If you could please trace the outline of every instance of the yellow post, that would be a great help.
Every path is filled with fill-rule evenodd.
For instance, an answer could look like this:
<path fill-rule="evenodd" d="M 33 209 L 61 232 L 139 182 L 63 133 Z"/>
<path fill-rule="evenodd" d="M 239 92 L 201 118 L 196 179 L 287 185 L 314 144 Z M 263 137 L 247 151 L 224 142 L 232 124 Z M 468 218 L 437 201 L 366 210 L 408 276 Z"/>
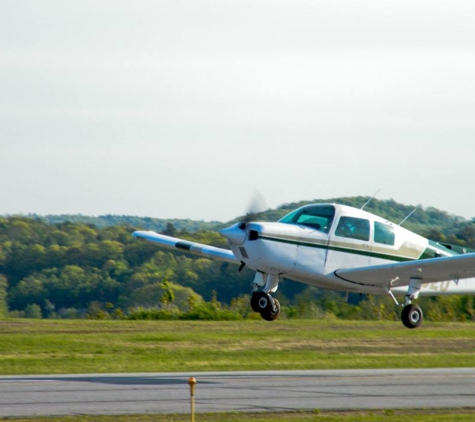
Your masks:
<path fill-rule="evenodd" d="M 188 382 L 190 386 L 191 406 L 191 422 L 195 422 L 195 390 L 196 380 L 194 377 L 190 377 L 188 381 Z"/>

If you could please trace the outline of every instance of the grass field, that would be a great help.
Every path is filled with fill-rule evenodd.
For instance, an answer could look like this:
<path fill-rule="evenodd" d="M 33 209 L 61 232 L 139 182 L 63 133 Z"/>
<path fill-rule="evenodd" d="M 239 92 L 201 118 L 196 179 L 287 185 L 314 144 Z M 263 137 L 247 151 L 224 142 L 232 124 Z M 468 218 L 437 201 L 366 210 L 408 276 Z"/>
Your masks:
<path fill-rule="evenodd" d="M 196 415 L 196 422 L 204 421 L 211 422 L 275 422 L 276 420 L 284 422 L 355 422 L 359 421 L 372 422 L 384 421 L 391 422 L 452 422 L 473 421 L 475 417 L 475 409 L 461 409 L 457 410 L 449 409 L 427 410 L 407 409 L 405 410 L 357 411 L 343 412 L 334 412 L 330 411 L 320 412 L 284 412 L 274 413 L 270 412 L 262 413 L 200 414 Z M 83 415 L 67 417 L 43 417 L 14 419 L 15 422 L 131 422 L 190 422 L 190 415 L 138 415 L 116 416 L 90 416 Z M 0 420 L 13 420 L 10 418 L 0 418 Z"/>
<path fill-rule="evenodd" d="M 145 321 L 33 320 L 0 320 L 0 375 L 29 374 L 143 372 L 242 370 L 377 368 L 470 367 L 475 366 L 475 325 L 471 323 L 426 323 L 421 329 L 409 330 L 394 322 L 332 321 L 312 320 L 283 320 L 270 323 L 263 321 L 217 322 Z"/>

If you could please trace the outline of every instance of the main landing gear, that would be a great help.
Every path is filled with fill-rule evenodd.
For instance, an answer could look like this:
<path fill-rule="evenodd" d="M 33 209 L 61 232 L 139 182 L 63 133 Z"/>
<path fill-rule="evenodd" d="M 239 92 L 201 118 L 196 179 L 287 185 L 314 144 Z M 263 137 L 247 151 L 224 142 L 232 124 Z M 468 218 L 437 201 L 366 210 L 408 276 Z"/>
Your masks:
<path fill-rule="evenodd" d="M 410 329 L 413 329 L 421 326 L 423 319 L 423 313 L 421 308 L 417 305 L 412 303 L 412 301 L 418 298 L 419 294 L 422 284 L 422 280 L 415 278 L 411 278 L 408 288 L 408 291 L 405 296 L 405 300 L 404 307 L 401 314 L 401 319 L 404 326 Z"/>
<path fill-rule="evenodd" d="M 423 315 L 422 310 L 418 305 L 413 304 L 405 305 L 401 314 L 401 319 L 404 326 L 408 328 L 413 329 L 419 327 L 422 323 L 423 319 Z"/>
<path fill-rule="evenodd" d="M 251 307 L 254 312 L 260 313 L 263 319 L 269 321 L 273 321 L 279 316 L 281 308 L 278 300 L 274 298 L 269 294 L 262 291 L 258 291 L 253 294 L 251 300 Z"/>

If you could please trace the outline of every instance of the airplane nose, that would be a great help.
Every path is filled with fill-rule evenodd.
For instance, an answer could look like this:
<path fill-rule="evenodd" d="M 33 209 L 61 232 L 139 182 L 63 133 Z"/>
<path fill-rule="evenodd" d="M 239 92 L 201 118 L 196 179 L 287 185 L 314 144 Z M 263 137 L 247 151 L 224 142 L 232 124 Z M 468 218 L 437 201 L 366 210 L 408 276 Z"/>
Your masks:
<path fill-rule="evenodd" d="M 218 232 L 222 235 L 232 244 L 237 246 L 243 244 L 246 238 L 246 230 L 242 227 L 242 223 L 237 223 L 237 224 L 221 230 Z"/>

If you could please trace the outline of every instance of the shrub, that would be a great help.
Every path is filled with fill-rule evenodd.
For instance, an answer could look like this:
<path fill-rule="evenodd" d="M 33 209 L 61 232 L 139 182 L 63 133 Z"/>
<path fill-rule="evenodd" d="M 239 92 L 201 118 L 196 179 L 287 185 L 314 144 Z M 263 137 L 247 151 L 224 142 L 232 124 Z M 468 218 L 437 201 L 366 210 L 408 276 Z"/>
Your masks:
<path fill-rule="evenodd" d="M 181 313 L 178 309 L 174 308 L 169 309 L 151 308 L 153 309 L 135 308 L 124 318 L 130 320 L 176 320 L 180 318 Z"/>
<path fill-rule="evenodd" d="M 196 305 L 188 311 L 180 315 L 180 320 L 213 320 L 217 321 L 230 320 L 242 320 L 243 316 L 237 311 L 233 311 L 229 309 L 225 308 L 218 304 L 218 306 L 212 302 L 201 302 Z"/>
<path fill-rule="evenodd" d="M 42 318 L 42 314 L 40 306 L 36 304 L 31 304 L 26 306 L 24 310 L 24 314 L 25 318 L 41 319 Z"/>

